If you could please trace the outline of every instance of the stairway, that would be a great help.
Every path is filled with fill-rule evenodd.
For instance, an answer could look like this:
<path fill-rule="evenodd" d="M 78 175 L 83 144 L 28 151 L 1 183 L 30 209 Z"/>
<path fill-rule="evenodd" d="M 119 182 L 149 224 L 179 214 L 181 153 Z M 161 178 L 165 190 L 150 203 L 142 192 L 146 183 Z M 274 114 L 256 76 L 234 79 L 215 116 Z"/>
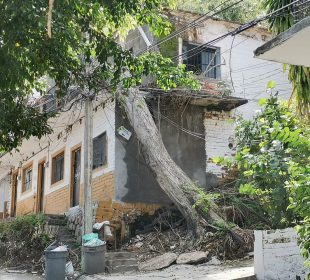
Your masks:
<path fill-rule="evenodd" d="M 76 236 L 75 238 L 74 233 L 75 232 L 70 231 L 67 226 L 67 219 L 65 215 L 45 214 L 45 221 L 46 225 L 45 225 L 48 230 L 54 233 L 55 233 L 57 241 L 67 246 L 68 246 L 69 249 L 73 249 L 80 245 L 77 244 Z"/>
<path fill-rule="evenodd" d="M 121 251 L 115 251 L 113 252 L 106 252 L 105 256 L 106 262 L 106 267 L 109 273 L 122 273 L 136 271 L 138 270 L 138 264 L 135 253 L 131 252 Z"/>

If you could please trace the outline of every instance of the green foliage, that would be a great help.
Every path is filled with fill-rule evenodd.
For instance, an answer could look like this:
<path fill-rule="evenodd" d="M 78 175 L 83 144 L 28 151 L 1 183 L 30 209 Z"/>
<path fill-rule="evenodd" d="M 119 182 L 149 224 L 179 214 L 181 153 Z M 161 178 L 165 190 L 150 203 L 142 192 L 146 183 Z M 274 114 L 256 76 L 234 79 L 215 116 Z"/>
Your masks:
<path fill-rule="evenodd" d="M 243 23 L 254 19 L 262 12 L 261 1 L 249 0 L 244 0 L 244 1 L 233 7 L 225 11 L 217 16 L 223 19 L 227 20 Z M 200 13 L 206 13 L 212 10 L 225 1 L 219 0 L 213 0 L 209 1 L 205 0 L 192 0 L 194 1 L 178 0 L 178 8 L 188 11 Z M 216 10 L 219 10 L 226 6 L 224 4 L 222 7 Z"/>
<path fill-rule="evenodd" d="M 202 188 L 198 187 L 195 189 L 198 195 L 198 198 L 193 207 L 200 207 L 206 215 L 207 214 L 208 214 L 211 207 L 220 196 L 220 194 L 216 193 L 206 193 Z"/>
<path fill-rule="evenodd" d="M 263 108 L 252 120 L 247 120 L 239 119 L 236 124 L 236 129 L 235 133 L 236 141 L 236 154 L 234 158 L 234 164 L 238 167 L 239 173 L 237 185 L 241 193 L 257 198 L 271 221 L 272 228 L 281 228 L 293 225 L 298 224 L 297 230 L 301 238 L 302 253 L 309 261 L 310 246 L 309 248 L 310 232 L 310 135 L 309 127 L 306 126 L 297 119 L 286 104 L 280 104 L 276 96 L 271 96 L 270 98 L 261 100 L 260 103 Z"/>
<path fill-rule="evenodd" d="M 158 37 L 168 34 L 172 26 L 162 12 L 164 8 L 174 2 L 161 0 L 121 0 L 101 1 L 91 0 L 55 1 L 52 13 L 52 37 L 47 36 L 47 24 L 48 2 L 44 0 L 31 0 L 27 1 L 15 0 L 0 1 L 0 97 L 1 101 L 0 110 L 0 150 L 8 151 L 20 145 L 23 139 L 32 136 L 41 137 L 51 131 L 47 121 L 49 116 L 28 107 L 27 101 L 34 91 L 44 93 L 46 87 L 41 81 L 43 77 L 48 77 L 56 81 L 59 96 L 66 95 L 69 85 L 76 85 L 81 91 L 86 88 L 93 93 L 97 94 L 103 89 L 102 80 L 112 89 L 116 89 L 120 83 L 126 87 L 140 85 L 142 76 L 150 75 L 156 78 L 158 86 L 166 89 L 180 85 L 198 87 L 191 74 L 186 72 L 184 66 L 174 68 L 171 59 L 165 59 L 159 54 L 147 54 L 140 57 L 134 57 L 130 51 L 124 50 L 118 42 L 125 38 L 127 33 L 138 25 L 142 26 L 147 24 L 152 32 Z M 90 67 L 94 61 L 98 62 L 96 67 Z"/>
<path fill-rule="evenodd" d="M 310 104 L 310 68 L 302 66 L 289 65 L 289 74 L 288 76 L 293 86 L 293 90 L 292 95 L 295 97 L 298 109 L 301 116 L 309 118 Z M 278 34 L 288 29 L 293 25 L 294 25 L 293 6 L 291 6 L 285 9 L 285 13 L 269 19 L 269 26 L 273 33 Z M 268 13 L 272 12 L 294 2 L 293 0 L 264 0 L 263 3 L 264 7 Z M 301 5 L 301 9 L 305 8 Z"/>
<path fill-rule="evenodd" d="M 178 37 L 176 36 L 171 39 L 166 41 L 159 45 L 159 50 L 163 57 L 170 58 L 175 56 L 178 55 Z M 170 32 L 174 32 L 176 29 L 174 25 L 172 25 L 170 31 Z M 162 35 L 157 38 L 158 40 L 158 41 L 164 38 L 166 36 Z"/>
<path fill-rule="evenodd" d="M 50 237 L 45 233 L 43 229 L 44 221 L 44 215 L 27 215 L 18 217 L 16 219 L 4 221 L 0 223 L 0 243 L 4 245 L 6 249 L 0 251 L 3 255 L 0 254 L 0 258 L 6 258 L 5 253 L 11 249 L 15 250 L 17 246 L 22 250 L 18 253 L 20 256 L 24 254 L 29 257 L 33 252 L 39 251 L 41 252 L 47 246 L 50 241 Z"/>

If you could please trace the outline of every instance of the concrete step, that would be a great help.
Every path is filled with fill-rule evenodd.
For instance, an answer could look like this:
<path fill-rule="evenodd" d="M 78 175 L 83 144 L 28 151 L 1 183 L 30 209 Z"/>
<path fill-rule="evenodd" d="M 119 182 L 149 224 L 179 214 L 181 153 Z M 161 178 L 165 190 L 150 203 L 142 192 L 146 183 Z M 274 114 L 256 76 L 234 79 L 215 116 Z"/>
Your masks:
<path fill-rule="evenodd" d="M 138 271 L 138 266 L 136 265 L 126 266 L 128 265 L 119 265 L 121 266 L 116 266 L 116 267 L 112 269 L 112 273 L 122 273 L 129 272 Z"/>
<path fill-rule="evenodd" d="M 133 266 L 138 265 L 137 259 L 114 259 L 112 260 L 106 260 L 106 264 L 111 267 L 113 268 L 119 266 Z"/>
<path fill-rule="evenodd" d="M 132 252 L 121 251 L 117 251 L 115 252 L 106 252 L 105 256 L 106 260 L 106 265 L 108 269 L 111 273 L 122 273 L 127 272 L 138 271 L 138 263 L 136 258 L 136 254 Z"/>
<path fill-rule="evenodd" d="M 45 215 L 45 221 L 48 225 L 52 225 L 65 226 L 67 225 L 67 218 L 65 216 L 61 215 Z"/>
<path fill-rule="evenodd" d="M 113 252 L 109 251 L 111 252 L 106 252 L 105 256 L 107 260 L 108 259 L 134 259 L 136 258 L 136 254 L 132 252 L 121 251 L 117 251 Z"/>

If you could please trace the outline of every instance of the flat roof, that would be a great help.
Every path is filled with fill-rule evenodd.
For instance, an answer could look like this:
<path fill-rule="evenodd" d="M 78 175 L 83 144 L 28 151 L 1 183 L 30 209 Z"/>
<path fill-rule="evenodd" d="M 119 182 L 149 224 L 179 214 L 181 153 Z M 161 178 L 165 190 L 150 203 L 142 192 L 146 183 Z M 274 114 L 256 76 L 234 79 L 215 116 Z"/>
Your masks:
<path fill-rule="evenodd" d="M 226 95 L 216 95 L 204 90 L 195 91 L 187 89 L 174 89 L 167 91 L 157 88 L 142 88 L 141 86 L 140 90 L 144 92 L 150 93 L 155 99 L 157 96 L 174 97 L 172 96 L 179 97 L 189 98 L 192 105 L 205 107 L 210 110 L 218 110 L 229 111 L 247 103 L 249 103 L 247 99 Z"/>
<path fill-rule="evenodd" d="M 310 15 L 294 25 L 289 29 L 287 31 L 283 32 L 271 40 L 261 46 L 254 51 L 255 57 L 266 60 L 289 64 L 292 65 L 300 65 L 310 67 Z"/>

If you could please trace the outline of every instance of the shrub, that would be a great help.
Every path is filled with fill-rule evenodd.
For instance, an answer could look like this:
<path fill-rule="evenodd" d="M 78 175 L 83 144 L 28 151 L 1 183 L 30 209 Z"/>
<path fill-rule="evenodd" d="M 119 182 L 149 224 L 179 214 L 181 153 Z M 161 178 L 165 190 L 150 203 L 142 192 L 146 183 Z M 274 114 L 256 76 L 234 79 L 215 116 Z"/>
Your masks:
<path fill-rule="evenodd" d="M 255 198 L 259 201 L 270 220 L 273 228 L 283 228 L 289 226 L 295 225 L 301 239 L 302 254 L 309 260 L 310 254 L 310 154 L 310 138 L 309 127 L 296 117 L 286 104 L 281 104 L 276 96 L 272 96 L 268 99 L 263 99 L 259 101 L 263 109 L 251 120 L 247 120 L 239 119 L 236 123 L 235 137 L 236 143 L 236 156 L 232 159 L 217 158 L 214 160 L 218 163 L 234 165 L 238 167 L 239 173 L 237 185 L 241 193 L 249 195 Z"/>

